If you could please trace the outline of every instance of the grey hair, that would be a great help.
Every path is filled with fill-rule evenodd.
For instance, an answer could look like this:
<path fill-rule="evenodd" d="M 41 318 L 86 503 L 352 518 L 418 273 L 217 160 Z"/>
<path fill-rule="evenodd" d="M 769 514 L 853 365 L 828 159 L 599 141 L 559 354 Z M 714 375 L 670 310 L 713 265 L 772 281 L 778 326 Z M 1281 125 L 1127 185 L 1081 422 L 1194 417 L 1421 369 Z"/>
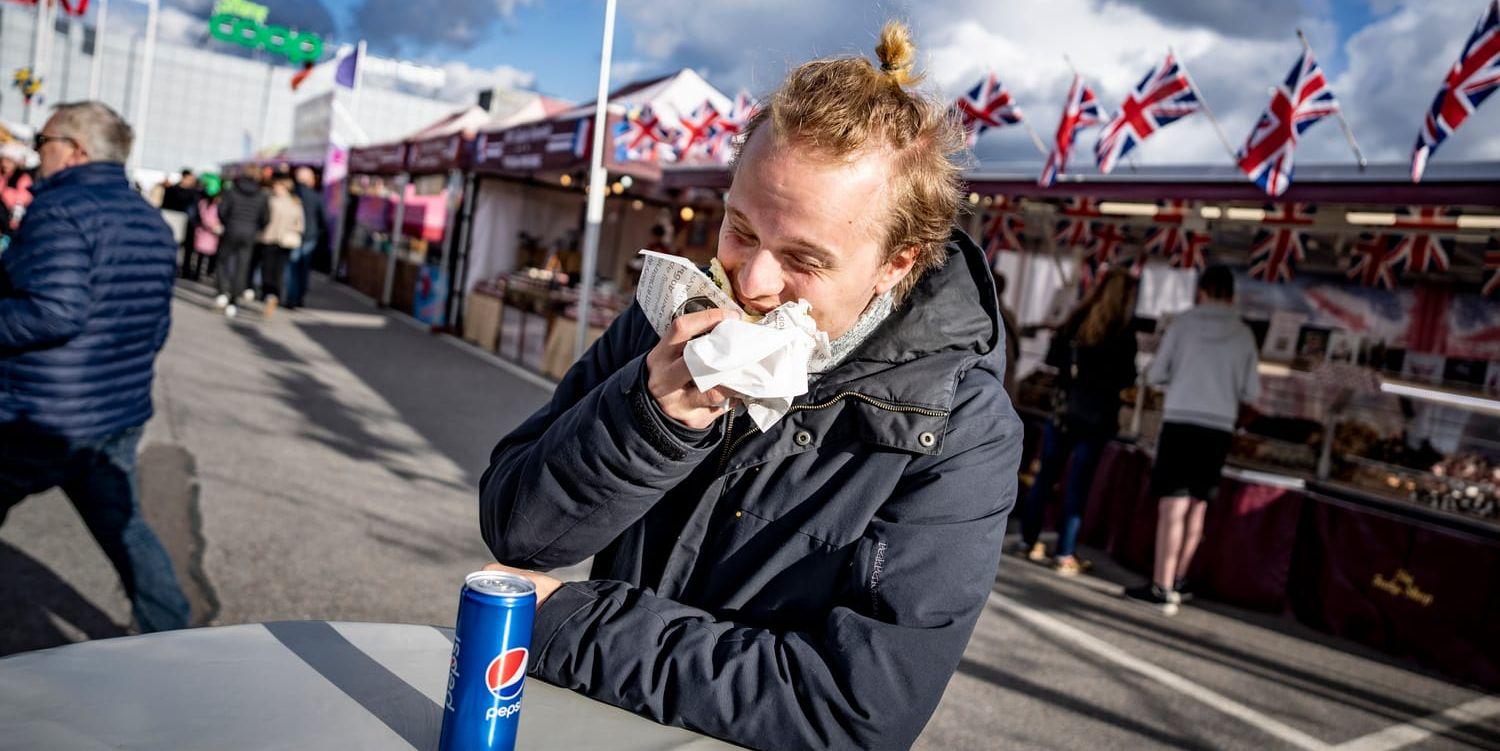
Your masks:
<path fill-rule="evenodd" d="M 55 108 L 52 120 L 62 135 L 76 139 L 87 153 L 92 161 L 124 163 L 128 160 L 134 139 L 132 128 L 120 115 L 107 105 L 97 101 L 81 101 L 59 104 Z"/>

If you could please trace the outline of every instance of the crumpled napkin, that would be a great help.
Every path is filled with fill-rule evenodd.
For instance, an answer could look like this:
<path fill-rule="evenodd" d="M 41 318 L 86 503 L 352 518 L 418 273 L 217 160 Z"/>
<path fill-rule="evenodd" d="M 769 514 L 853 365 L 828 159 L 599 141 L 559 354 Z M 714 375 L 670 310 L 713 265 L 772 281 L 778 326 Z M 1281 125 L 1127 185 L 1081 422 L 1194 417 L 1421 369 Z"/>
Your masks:
<path fill-rule="evenodd" d="M 793 399 L 807 391 L 810 367 L 817 367 L 831 356 L 828 338 L 816 325 L 809 313 L 811 306 L 805 301 L 785 303 L 754 323 L 728 292 L 686 258 L 642 250 L 645 261 L 636 293 L 637 300 L 658 335 L 664 335 L 674 318 L 695 308 L 688 303 L 724 308 L 735 314 L 710 332 L 686 344 L 683 356 L 698 388 L 705 391 L 722 385 L 743 401 L 752 419 L 763 432 L 788 413 Z"/>
<path fill-rule="evenodd" d="M 828 339 L 809 315 L 811 304 L 800 300 L 777 307 L 756 324 L 734 319 L 724 321 L 707 334 L 690 341 L 684 348 L 684 360 L 697 387 L 704 391 L 720 387 L 730 390 L 742 399 L 751 418 L 760 430 L 766 431 L 788 412 L 795 397 L 807 393 L 809 364 L 817 356 L 827 357 Z"/>

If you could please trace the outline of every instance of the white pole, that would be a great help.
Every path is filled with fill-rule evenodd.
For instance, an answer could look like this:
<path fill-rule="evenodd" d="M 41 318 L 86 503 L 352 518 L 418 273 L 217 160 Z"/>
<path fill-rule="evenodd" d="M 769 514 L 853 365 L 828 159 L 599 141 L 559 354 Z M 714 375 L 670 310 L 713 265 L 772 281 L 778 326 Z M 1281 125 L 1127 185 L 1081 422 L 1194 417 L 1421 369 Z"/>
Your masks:
<path fill-rule="evenodd" d="M 587 346 L 588 329 L 594 278 L 596 272 L 600 230 L 603 216 L 607 176 L 603 166 L 604 135 L 607 123 L 608 91 L 615 18 L 616 0 L 606 0 L 604 32 L 593 129 L 590 183 L 585 231 L 575 345 L 575 359 L 582 357 Z"/>
<path fill-rule="evenodd" d="M 94 101 L 99 100 L 102 75 L 106 36 L 106 28 L 108 5 L 108 0 L 98 0 L 98 10 L 96 22 L 94 40 L 94 52 L 91 64 L 88 93 L 88 99 Z"/>
<path fill-rule="evenodd" d="M 140 77 L 137 88 L 138 96 L 133 126 L 135 134 L 132 164 L 138 168 L 143 160 L 149 109 L 149 101 L 159 18 L 159 0 L 148 0 L 148 15 L 145 45 Z"/>
<path fill-rule="evenodd" d="M 43 0 L 36 7 L 36 14 L 33 43 L 31 53 L 30 70 L 33 78 L 40 76 L 44 63 L 44 35 L 46 27 L 47 8 Z M 24 104 L 23 120 L 27 126 L 38 127 L 33 120 L 33 113 L 37 108 L 29 101 Z"/>
<path fill-rule="evenodd" d="M 260 135 L 257 141 L 258 156 L 263 158 L 269 156 L 269 131 L 271 123 L 271 105 L 275 66 L 270 62 L 266 62 L 266 75 L 261 108 L 262 116 Z"/>

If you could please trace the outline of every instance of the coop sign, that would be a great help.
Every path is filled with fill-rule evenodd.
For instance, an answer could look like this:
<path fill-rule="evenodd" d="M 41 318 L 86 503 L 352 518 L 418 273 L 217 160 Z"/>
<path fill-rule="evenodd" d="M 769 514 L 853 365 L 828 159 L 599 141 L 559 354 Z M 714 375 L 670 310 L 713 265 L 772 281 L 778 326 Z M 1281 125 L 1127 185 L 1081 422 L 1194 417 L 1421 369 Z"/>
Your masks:
<path fill-rule="evenodd" d="M 209 21 L 209 33 L 216 39 L 254 49 L 259 49 L 285 57 L 293 63 L 315 62 L 322 57 L 323 40 L 315 34 L 293 30 L 275 24 L 267 24 L 268 7 L 245 0 L 219 0 Z"/>

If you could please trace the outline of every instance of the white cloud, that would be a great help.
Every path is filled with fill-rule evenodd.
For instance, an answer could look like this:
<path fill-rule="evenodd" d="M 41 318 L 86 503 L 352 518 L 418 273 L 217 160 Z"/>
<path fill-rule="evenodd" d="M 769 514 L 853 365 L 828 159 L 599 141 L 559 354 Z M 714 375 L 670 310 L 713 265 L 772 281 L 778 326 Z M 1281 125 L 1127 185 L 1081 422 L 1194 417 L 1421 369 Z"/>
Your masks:
<path fill-rule="evenodd" d="M 476 68 L 461 62 L 453 62 L 442 66 L 446 81 L 440 97 L 452 101 L 472 101 L 477 92 L 488 88 L 505 89 L 529 89 L 534 86 L 537 74 L 504 64 L 489 68 Z"/>

